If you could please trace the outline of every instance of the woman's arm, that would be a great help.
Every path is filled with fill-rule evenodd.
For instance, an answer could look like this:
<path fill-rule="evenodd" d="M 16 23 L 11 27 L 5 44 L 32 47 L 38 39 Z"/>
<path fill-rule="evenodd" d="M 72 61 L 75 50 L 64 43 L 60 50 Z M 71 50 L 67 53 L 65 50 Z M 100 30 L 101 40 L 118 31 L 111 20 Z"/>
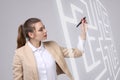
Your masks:
<path fill-rule="evenodd" d="M 78 43 L 77 48 L 73 48 L 75 49 L 71 48 L 73 49 L 69 49 L 61 47 L 61 49 L 64 55 L 64 57 L 78 57 L 82 56 L 82 55 L 84 52 L 85 43 L 86 37 L 87 27 L 86 20 L 84 19 L 80 21 L 82 21 L 82 25 L 81 23 L 80 28 L 81 32 L 80 35 L 78 39 L 79 42 Z"/>
<path fill-rule="evenodd" d="M 19 56 L 17 54 L 16 56 L 16 52 L 13 59 L 13 80 L 23 80 L 23 73 L 21 61 Z"/>
<path fill-rule="evenodd" d="M 71 58 L 78 57 L 82 56 L 83 53 L 77 48 L 73 48 L 67 49 L 69 48 L 60 47 L 63 54 L 65 58 Z"/>

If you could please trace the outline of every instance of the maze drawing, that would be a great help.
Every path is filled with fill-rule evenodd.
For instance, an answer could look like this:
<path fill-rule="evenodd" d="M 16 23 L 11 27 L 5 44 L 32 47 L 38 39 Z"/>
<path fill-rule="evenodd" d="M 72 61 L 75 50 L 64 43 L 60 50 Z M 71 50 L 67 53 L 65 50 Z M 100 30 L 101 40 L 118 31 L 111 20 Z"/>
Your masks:
<path fill-rule="evenodd" d="M 76 80 L 88 80 L 87 78 L 84 77 L 88 76 L 94 76 L 90 78 L 89 77 L 89 80 L 109 80 L 116 80 L 118 75 L 120 71 L 120 65 L 119 60 L 117 56 L 117 52 L 114 43 L 114 41 L 110 24 L 109 20 L 109 16 L 107 11 L 106 9 L 100 1 L 101 0 L 56 0 L 56 2 L 60 18 L 62 27 L 64 34 L 65 40 L 68 48 L 71 48 L 72 46 L 72 41 L 70 40 L 70 36 L 68 28 L 69 26 L 66 24 L 77 24 L 79 19 L 83 17 L 84 15 L 87 16 L 88 24 L 87 40 L 86 43 L 85 53 L 82 58 L 83 60 L 84 67 L 84 71 L 83 75 L 85 76 L 78 75 L 82 72 L 78 72 L 77 64 L 75 60 L 76 59 L 71 59 L 70 61 L 72 68 L 73 75 L 75 79 Z M 78 12 L 80 17 L 78 19 Z M 95 74 L 91 74 L 94 72 L 95 72 Z"/>

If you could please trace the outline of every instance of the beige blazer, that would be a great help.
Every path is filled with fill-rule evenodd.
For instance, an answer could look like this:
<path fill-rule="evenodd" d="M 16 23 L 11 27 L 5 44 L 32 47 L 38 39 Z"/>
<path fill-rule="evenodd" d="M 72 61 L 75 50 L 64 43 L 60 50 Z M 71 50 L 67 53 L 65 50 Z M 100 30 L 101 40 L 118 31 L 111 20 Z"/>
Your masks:
<path fill-rule="evenodd" d="M 16 80 L 39 80 L 37 67 L 34 55 L 31 48 L 28 45 L 28 43 L 26 43 L 25 46 L 22 47 L 16 50 L 15 53 L 13 61 L 13 79 Z M 67 65 L 65 61 L 64 57 L 78 57 L 82 55 L 82 52 L 77 49 L 78 48 L 74 49 L 69 49 L 61 47 L 56 43 L 53 41 L 48 41 L 43 43 L 45 47 L 53 57 L 55 60 L 57 67 L 57 73 L 58 75 L 64 73 L 71 79 L 69 80 L 74 80 L 69 70 L 68 69 Z"/>

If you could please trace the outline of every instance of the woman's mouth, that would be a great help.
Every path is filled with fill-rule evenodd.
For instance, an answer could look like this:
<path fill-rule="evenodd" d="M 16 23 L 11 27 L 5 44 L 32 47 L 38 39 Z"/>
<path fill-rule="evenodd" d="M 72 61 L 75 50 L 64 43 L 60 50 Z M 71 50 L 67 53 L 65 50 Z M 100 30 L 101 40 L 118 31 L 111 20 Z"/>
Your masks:
<path fill-rule="evenodd" d="M 43 36 L 46 37 L 47 37 L 47 33 L 46 35 Z"/>

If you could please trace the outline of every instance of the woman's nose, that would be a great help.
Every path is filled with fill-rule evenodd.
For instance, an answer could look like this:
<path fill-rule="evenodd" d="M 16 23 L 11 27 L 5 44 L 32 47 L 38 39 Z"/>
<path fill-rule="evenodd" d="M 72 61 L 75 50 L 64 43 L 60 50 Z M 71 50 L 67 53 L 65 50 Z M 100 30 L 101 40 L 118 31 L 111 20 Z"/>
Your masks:
<path fill-rule="evenodd" d="M 45 34 L 47 31 L 45 28 L 44 30 Z"/>

